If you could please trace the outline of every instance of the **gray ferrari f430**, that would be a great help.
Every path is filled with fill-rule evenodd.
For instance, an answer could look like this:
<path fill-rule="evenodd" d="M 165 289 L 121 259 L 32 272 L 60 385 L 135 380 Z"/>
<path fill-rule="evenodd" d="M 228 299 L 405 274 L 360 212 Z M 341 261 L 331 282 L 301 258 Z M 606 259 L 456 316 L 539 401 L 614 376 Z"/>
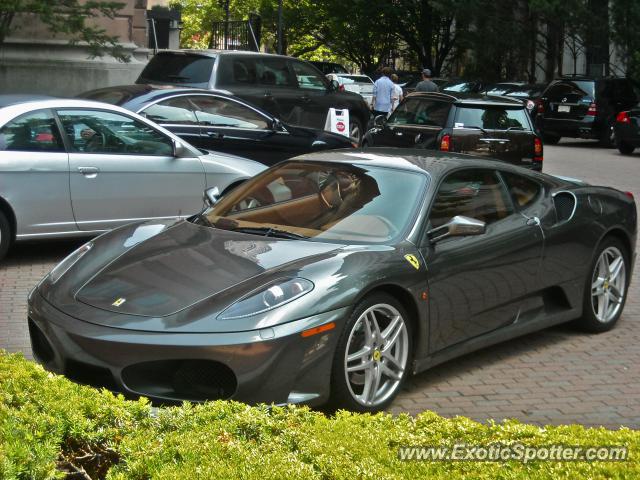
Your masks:
<path fill-rule="evenodd" d="M 633 267 L 636 241 L 636 207 L 631 194 L 570 179 L 553 177 L 500 162 L 458 155 L 412 150 L 370 149 L 316 153 L 279 163 L 219 199 L 213 190 L 205 193 L 210 206 L 190 219 L 154 220 L 122 226 L 83 245 L 53 269 L 29 295 L 29 325 L 34 355 L 47 369 L 131 395 L 144 395 L 156 401 L 233 399 L 245 402 L 331 404 L 352 410 L 377 411 L 389 405 L 407 377 L 459 355 L 569 320 L 584 329 L 595 333 L 611 329 L 622 315 Z"/>

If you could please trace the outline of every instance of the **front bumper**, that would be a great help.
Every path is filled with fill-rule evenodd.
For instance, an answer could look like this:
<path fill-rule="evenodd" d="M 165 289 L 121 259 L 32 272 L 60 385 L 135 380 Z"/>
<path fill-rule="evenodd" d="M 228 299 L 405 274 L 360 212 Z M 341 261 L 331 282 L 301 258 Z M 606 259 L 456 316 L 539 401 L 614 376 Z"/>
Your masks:
<path fill-rule="evenodd" d="M 69 316 L 54 307 L 35 290 L 29 297 L 29 327 L 34 357 L 47 369 L 81 382 L 123 393 L 129 397 L 145 396 L 156 402 L 199 401 L 227 398 L 249 403 L 291 403 L 322 404 L 328 399 L 331 369 L 336 343 L 348 314 L 347 307 L 261 330 L 225 333 L 163 333 L 127 330 L 92 324 Z M 335 321 L 336 328 L 312 336 L 302 337 L 300 332 Z"/>

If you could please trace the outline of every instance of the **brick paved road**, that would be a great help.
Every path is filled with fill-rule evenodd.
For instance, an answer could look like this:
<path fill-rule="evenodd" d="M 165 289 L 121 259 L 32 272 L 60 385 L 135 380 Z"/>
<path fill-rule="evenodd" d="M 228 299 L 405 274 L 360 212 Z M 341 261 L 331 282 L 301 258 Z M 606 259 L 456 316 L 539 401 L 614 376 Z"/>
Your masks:
<path fill-rule="evenodd" d="M 481 421 L 511 417 L 534 423 L 580 423 L 615 428 L 623 425 L 640 429 L 640 295 L 640 281 L 635 281 L 631 286 L 625 312 L 616 329 L 601 335 L 584 335 L 563 326 L 550 329 L 483 350 L 449 362 L 411 379 L 392 406 L 390 411 L 416 413 L 429 408 L 445 416 L 465 415 Z M 26 316 L 25 298 L 28 291 L 52 266 L 82 242 L 76 241 L 18 245 L 0 267 L 0 347 L 12 351 L 21 351 L 30 356 L 25 320 Z M 607 184 L 632 192 L 640 199 L 640 154 L 630 157 L 623 157 L 613 150 L 605 150 L 583 141 L 562 141 L 558 146 L 545 148 L 545 171 L 581 178 L 590 182 Z"/>

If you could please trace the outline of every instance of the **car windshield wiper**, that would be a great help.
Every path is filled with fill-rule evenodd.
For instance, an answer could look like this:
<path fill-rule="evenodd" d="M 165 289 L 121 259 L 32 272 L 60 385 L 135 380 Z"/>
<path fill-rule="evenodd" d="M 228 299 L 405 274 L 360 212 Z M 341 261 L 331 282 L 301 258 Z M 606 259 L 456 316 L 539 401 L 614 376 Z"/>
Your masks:
<path fill-rule="evenodd" d="M 479 130 L 484 134 L 488 134 L 488 133 L 485 129 L 481 128 L 483 127 L 475 126 L 466 125 L 460 128 L 474 129 Z"/>
<path fill-rule="evenodd" d="M 230 229 L 233 231 L 252 234 L 259 235 L 263 235 L 269 237 L 273 237 L 291 239 L 306 239 L 310 238 L 307 236 L 288 231 L 275 228 L 271 227 L 237 227 Z"/>
<path fill-rule="evenodd" d="M 520 126 L 510 126 L 504 131 L 507 132 L 508 132 L 512 130 L 524 131 L 525 129 L 524 127 Z"/>

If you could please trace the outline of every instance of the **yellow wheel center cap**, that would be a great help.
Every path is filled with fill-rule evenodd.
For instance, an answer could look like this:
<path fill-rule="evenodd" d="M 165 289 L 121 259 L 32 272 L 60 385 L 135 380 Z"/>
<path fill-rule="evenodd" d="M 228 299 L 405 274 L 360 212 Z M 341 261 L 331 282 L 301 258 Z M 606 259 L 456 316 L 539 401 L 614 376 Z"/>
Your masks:
<path fill-rule="evenodd" d="M 606 279 L 604 283 L 603 287 L 604 285 L 604 290 L 608 290 L 609 286 L 609 281 L 607 280 Z"/>
<path fill-rule="evenodd" d="M 377 362 L 379 362 L 380 361 L 382 356 L 380 351 L 378 350 L 374 350 L 373 355 L 373 360 Z"/>

